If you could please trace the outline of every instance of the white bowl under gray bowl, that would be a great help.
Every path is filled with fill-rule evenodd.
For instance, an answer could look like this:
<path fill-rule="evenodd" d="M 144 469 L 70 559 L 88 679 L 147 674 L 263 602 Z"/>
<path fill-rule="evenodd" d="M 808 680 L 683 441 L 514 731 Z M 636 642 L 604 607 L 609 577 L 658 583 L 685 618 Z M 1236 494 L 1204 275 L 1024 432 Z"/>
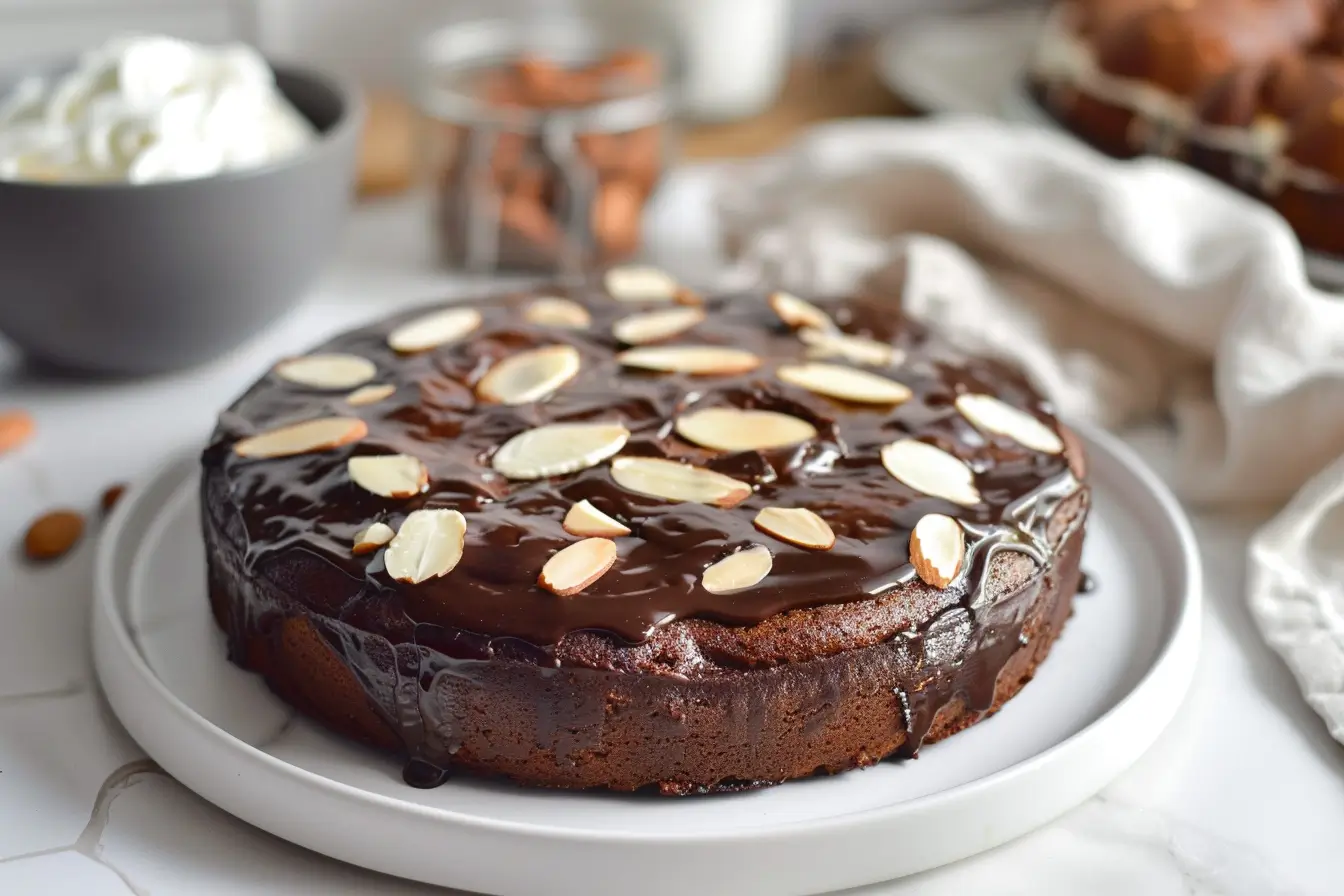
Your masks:
<path fill-rule="evenodd" d="M 264 166 L 197 179 L 143 184 L 59 184 L 0 181 L 0 332 L 39 364 L 88 373 L 138 375 L 185 368 L 214 358 L 253 335 L 297 303 L 313 283 L 337 245 L 352 197 L 362 109 L 357 95 L 334 80 L 302 69 L 275 67 L 278 90 L 316 127 L 318 138 L 295 155 Z"/>

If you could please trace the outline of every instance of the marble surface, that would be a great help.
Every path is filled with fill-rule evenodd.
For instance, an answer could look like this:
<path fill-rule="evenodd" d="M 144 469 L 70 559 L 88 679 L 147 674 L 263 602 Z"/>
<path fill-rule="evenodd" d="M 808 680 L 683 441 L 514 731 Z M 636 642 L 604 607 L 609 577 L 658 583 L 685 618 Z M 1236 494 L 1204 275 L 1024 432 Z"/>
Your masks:
<path fill-rule="evenodd" d="M 32 371 L 0 347 L 0 407 L 23 406 L 36 416 L 40 434 L 27 447 L 0 460 L 0 892 L 9 896 L 60 893 L 105 896 L 161 894 L 444 893 L 362 871 L 293 847 L 232 819 L 164 775 L 124 733 L 98 694 L 87 650 L 90 579 L 96 521 L 75 553 L 53 566 L 31 567 L 14 548 L 30 518 L 57 505 L 82 509 L 95 521 L 98 495 L 110 483 L 134 479 L 209 432 L 214 414 L 276 357 L 402 303 L 470 291 L 472 284 L 432 273 L 418 210 L 403 203 L 366 208 L 353 220 L 346 249 L 310 303 L 226 358 L 189 372 L 144 381 L 89 384 Z M 1207 586 L 1203 650 L 1195 682 L 1178 719 L 1143 759 L 1095 798 L 1038 832 L 978 857 L 913 878 L 852 891 L 863 896 L 994 894 L 1333 894 L 1344 890 L 1344 752 L 1300 698 L 1288 672 L 1256 635 L 1243 599 L 1244 542 L 1264 515 L 1196 515 L 1193 520 L 1205 559 Z M 1169 467 L 1173 454 L 1163 431 L 1127 433 L 1126 438 L 1160 472 Z M 685 239 L 665 241 L 663 254 L 684 259 L 703 248 L 704 228 L 671 228 Z"/>

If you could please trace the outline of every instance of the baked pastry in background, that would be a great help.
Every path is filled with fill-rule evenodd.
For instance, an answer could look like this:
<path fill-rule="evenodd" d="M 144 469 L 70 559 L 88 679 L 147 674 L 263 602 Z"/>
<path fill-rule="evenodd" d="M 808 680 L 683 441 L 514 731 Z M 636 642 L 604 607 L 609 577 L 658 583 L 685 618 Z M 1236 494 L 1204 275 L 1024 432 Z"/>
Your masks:
<path fill-rule="evenodd" d="M 704 298 L 654 268 L 617 268 L 587 289 L 525 293 L 414 312 L 339 336 L 310 354 L 281 362 L 225 412 L 203 459 L 202 505 L 211 603 L 233 661 L 262 675 L 276 694 L 338 733 L 405 756 L 407 782 L 428 787 L 457 772 L 506 777 L 527 785 L 691 793 L 751 787 L 906 756 L 995 712 L 1031 679 L 1070 615 L 1089 504 L 1082 448 L 1020 374 L 999 362 L 965 356 L 886 307 L 858 299 L 813 304 L 785 294 Z"/>
<path fill-rule="evenodd" d="M 1152 153 L 1180 159 L 1265 201 L 1286 217 L 1308 249 L 1344 255 L 1344 235 L 1336 223 L 1344 213 L 1344 45 L 1344 7 L 1332 0 L 1061 0 L 1052 8 L 1029 73 L 1033 96 L 1058 122 L 1104 151 L 1122 158 Z"/>

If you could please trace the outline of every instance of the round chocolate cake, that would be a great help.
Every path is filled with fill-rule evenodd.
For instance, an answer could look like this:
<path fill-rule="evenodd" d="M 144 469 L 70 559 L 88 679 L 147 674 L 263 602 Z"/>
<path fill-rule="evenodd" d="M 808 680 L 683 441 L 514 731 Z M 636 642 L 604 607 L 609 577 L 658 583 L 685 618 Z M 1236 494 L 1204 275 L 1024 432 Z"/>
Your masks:
<path fill-rule="evenodd" d="M 810 303 L 786 294 L 702 298 L 655 268 L 616 268 L 588 288 L 513 295 L 419 311 L 337 337 L 311 354 L 283 361 L 224 413 L 203 459 L 202 503 L 212 608 L 234 662 L 261 675 L 281 698 L 340 734 L 405 756 L 407 783 L 429 787 L 458 772 L 502 776 L 528 785 L 692 793 L 756 786 L 906 756 L 995 712 L 1031 678 L 1070 614 L 1089 501 L 1080 446 L 1019 373 L 1001 363 L 960 354 L 884 304 L 855 300 Z"/>

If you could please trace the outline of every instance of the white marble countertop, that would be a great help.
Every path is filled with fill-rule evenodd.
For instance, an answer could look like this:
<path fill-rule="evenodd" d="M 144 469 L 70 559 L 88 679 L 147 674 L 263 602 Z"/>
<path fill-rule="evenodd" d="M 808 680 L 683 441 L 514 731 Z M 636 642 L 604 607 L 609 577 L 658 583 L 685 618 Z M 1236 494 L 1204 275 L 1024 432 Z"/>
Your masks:
<path fill-rule="evenodd" d="M 420 220 L 405 204 L 366 208 L 354 220 L 345 252 L 312 301 L 227 358 L 187 373 L 137 382 L 88 383 L 44 376 L 24 368 L 0 346 L 0 407 L 25 407 L 35 415 L 40 433 L 27 447 L 0 460 L 0 893 L 98 896 L 161 894 L 417 893 L 442 892 L 368 873 L 299 849 L 236 821 L 163 775 L 125 734 L 99 696 L 87 649 L 90 578 L 96 522 L 75 553 L 53 566 L 33 568 L 13 549 L 31 517 L 60 505 L 86 510 L 95 521 L 98 496 L 106 485 L 148 474 L 162 459 L 205 438 L 219 409 L 279 356 L 402 302 L 435 298 L 471 285 L 430 272 Z M 1194 515 L 1207 573 L 1203 650 L 1194 684 L 1178 718 L 1149 753 L 1098 797 L 1034 834 L 975 858 L 914 878 L 852 891 L 858 894 L 1147 894 L 1337 894 L 1344 891 L 1344 752 L 1301 699 L 1286 669 L 1256 635 L 1243 600 L 1243 543 L 1259 517 Z M 1163 432 L 1130 433 L 1126 439 L 1161 472 L 1172 456 Z"/>

